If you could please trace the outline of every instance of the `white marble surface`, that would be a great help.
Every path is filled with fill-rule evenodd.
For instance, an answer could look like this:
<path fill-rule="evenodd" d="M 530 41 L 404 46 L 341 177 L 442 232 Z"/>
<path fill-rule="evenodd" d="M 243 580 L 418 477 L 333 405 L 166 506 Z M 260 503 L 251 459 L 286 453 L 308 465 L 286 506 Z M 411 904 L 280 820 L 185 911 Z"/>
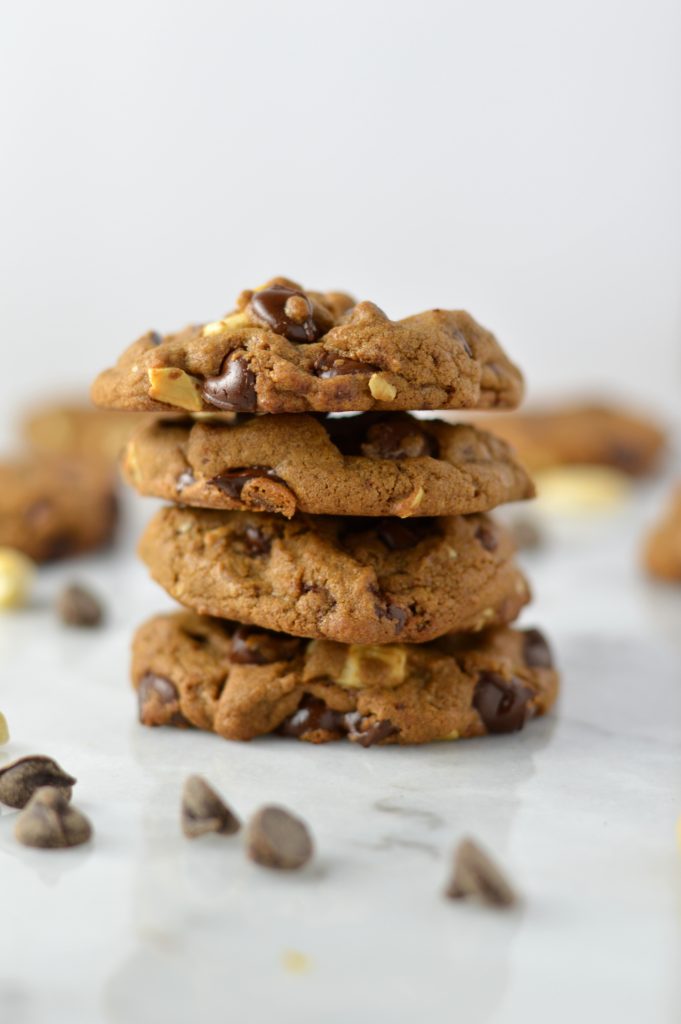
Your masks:
<path fill-rule="evenodd" d="M 642 489 L 623 507 L 599 518 L 555 523 L 547 550 L 526 558 L 537 601 L 524 618 L 551 634 L 564 674 L 564 693 L 557 713 L 513 736 L 412 749 L 362 749 L 345 743 L 317 748 L 276 739 L 237 746 L 203 734 L 138 727 L 127 679 L 129 637 L 135 622 L 170 603 L 151 583 L 132 555 L 132 535 L 150 506 L 134 508 L 123 552 L 42 573 L 32 608 L 0 618 L 0 706 L 9 719 L 13 741 L 0 752 L 0 761 L 31 752 L 50 753 L 79 778 L 74 800 L 95 823 L 95 842 L 79 850 L 50 852 L 24 850 L 13 839 L 14 812 L 0 812 L 0 1020 L 9 1024 L 185 1024 L 228 1020 L 339 1024 L 355 1021 L 571 1022 L 576 1019 L 676 1022 L 681 1006 L 678 966 L 681 863 L 673 835 L 681 806 L 681 591 L 645 583 L 636 565 L 634 545 L 658 498 L 660 485 Z M 263 802 L 280 801 L 309 819 L 319 847 L 315 865 L 298 876 L 273 875 L 245 861 L 238 838 L 185 841 L 178 829 L 178 793 L 189 771 L 205 772 L 244 816 Z M 526 900 L 510 915 L 445 901 L 441 896 L 454 843 L 465 833 L 480 838 L 505 862 Z M 49 602 L 63 580 L 77 575 L 104 594 L 111 617 L 105 630 L 92 633 L 69 631 L 55 623 Z"/>

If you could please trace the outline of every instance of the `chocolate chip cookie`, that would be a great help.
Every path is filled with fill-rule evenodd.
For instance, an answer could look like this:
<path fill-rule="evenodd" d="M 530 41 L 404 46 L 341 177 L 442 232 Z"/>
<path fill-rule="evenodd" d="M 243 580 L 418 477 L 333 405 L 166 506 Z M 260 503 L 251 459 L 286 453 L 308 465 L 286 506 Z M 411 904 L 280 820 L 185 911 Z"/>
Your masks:
<path fill-rule="evenodd" d="M 646 418 L 632 414 L 629 410 L 603 404 L 582 404 L 559 406 L 516 414 L 478 419 L 476 423 L 507 441 L 531 473 L 567 464 L 590 464 L 610 466 L 632 476 L 640 476 L 652 472 L 658 465 L 666 443 L 665 435 L 655 423 Z"/>
<path fill-rule="evenodd" d="M 0 463 L 0 545 L 18 549 L 39 562 L 65 557 L 99 547 L 110 540 L 116 523 L 116 501 L 112 472 L 99 461 L 52 456 L 45 454 Z"/>
<path fill-rule="evenodd" d="M 507 532 L 484 515 L 411 520 L 298 516 L 289 521 L 268 513 L 224 512 L 166 506 L 151 521 L 140 543 L 140 553 L 155 580 L 182 604 L 199 612 L 310 638 L 325 638 L 347 643 L 425 642 L 452 630 L 470 631 L 512 621 L 529 599 L 528 585 L 513 560 L 513 545 Z"/>
<path fill-rule="evenodd" d="M 445 636 L 424 645 L 345 645 L 325 640 L 306 641 L 282 634 L 271 633 L 188 613 L 155 616 L 138 630 L 133 643 L 132 679 L 138 695 L 140 720 L 147 725 L 191 726 L 215 732 L 228 739 L 248 740 L 268 732 L 316 743 L 346 738 L 362 746 L 421 743 L 520 730 L 530 718 L 547 712 L 557 697 L 558 679 L 549 647 L 539 631 L 497 628 L 472 636 Z"/>
<path fill-rule="evenodd" d="M 494 337 L 465 312 L 435 309 L 393 322 L 373 302 L 357 302 L 342 293 L 306 292 L 286 278 L 275 278 L 260 288 L 240 295 L 236 309 L 218 321 L 165 336 L 150 331 L 127 349 L 116 365 L 96 378 L 92 393 L 96 404 L 110 408 L 149 411 L 185 410 L 278 413 L 429 409 L 515 408 L 524 390 L 521 374 L 504 353 Z"/>
<path fill-rule="evenodd" d="M 33 450 L 51 454 L 102 459 L 111 462 L 117 460 L 130 436 L 145 422 L 150 422 L 159 418 L 150 414 L 126 413 L 93 408 L 85 404 L 70 403 L 66 404 L 41 406 L 29 413 L 22 424 L 23 434 Z"/>
<path fill-rule="evenodd" d="M 320 514 L 411 517 L 453 515 L 489 510 L 499 504 L 533 496 L 533 487 L 525 471 L 515 462 L 506 443 L 468 425 L 452 425 L 437 421 L 420 421 L 406 414 L 364 413 L 356 416 L 316 418 L 309 415 L 241 416 L 232 424 L 185 421 L 157 421 L 143 428 L 127 445 L 123 461 L 125 477 L 140 493 L 203 508 L 246 509 L 275 512 L 290 518 L 298 511 Z"/>
<path fill-rule="evenodd" d="M 672 582 L 681 582 L 681 483 L 675 489 L 663 516 L 650 532 L 646 540 L 644 550 L 644 564 L 651 575 L 660 579 Z"/>

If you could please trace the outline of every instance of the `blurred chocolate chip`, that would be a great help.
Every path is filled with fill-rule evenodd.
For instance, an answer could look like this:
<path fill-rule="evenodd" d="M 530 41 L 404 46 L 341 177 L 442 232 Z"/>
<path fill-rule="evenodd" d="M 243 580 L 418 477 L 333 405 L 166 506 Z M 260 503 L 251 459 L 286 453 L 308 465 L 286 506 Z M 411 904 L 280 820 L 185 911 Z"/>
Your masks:
<path fill-rule="evenodd" d="M 283 735 L 298 738 L 310 732 L 321 731 L 335 734 L 338 739 L 347 733 L 346 714 L 330 709 L 324 701 L 309 694 L 304 694 L 296 711 L 281 723 L 278 731 Z"/>
<path fill-rule="evenodd" d="M 474 898 L 490 906 L 501 907 L 509 907 L 517 902 L 516 893 L 502 871 L 482 848 L 471 839 L 463 839 L 456 850 L 452 877 L 446 891 L 446 896 L 451 899 L 461 899 Z"/>
<path fill-rule="evenodd" d="M 153 330 L 148 333 L 148 338 L 151 344 L 155 346 L 159 345 L 163 342 L 163 338 L 161 334 Z"/>
<path fill-rule="evenodd" d="M 506 733 L 523 729 L 528 713 L 528 704 L 534 692 L 515 678 L 507 681 L 494 672 L 482 672 L 479 676 L 473 695 L 473 704 L 489 733 Z"/>
<path fill-rule="evenodd" d="M 61 559 L 71 555 L 77 552 L 79 547 L 79 543 L 78 539 L 74 534 L 67 531 L 60 531 L 47 539 L 44 546 L 43 553 L 43 557 L 45 561 L 51 561 Z"/>
<path fill-rule="evenodd" d="M 498 547 L 498 539 L 495 532 L 488 524 L 482 523 L 476 528 L 475 537 L 486 550 L 493 553 Z"/>
<path fill-rule="evenodd" d="M 267 806 L 255 813 L 248 823 L 246 840 L 248 856 L 254 861 L 264 867 L 281 870 L 296 870 L 302 868 L 313 856 L 313 843 L 308 829 L 304 822 L 281 807 Z"/>
<path fill-rule="evenodd" d="M 260 665 L 292 660 L 300 650 L 301 642 L 298 638 L 259 630 L 253 630 L 249 627 L 243 625 L 238 627 L 232 636 L 230 651 L 230 660 L 237 664 L 253 664 Z"/>
<path fill-rule="evenodd" d="M 65 798 L 70 800 L 72 788 L 76 783 L 76 779 L 64 771 L 56 761 L 44 755 L 30 755 L 18 759 L 0 769 L 0 803 L 15 808 L 23 808 L 39 788 L 49 786 L 63 791 Z"/>
<path fill-rule="evenodd" d="M 210 479 L 209 483 L 216 487 L 228 496 L 236 500 L 240 498 L 244 486 L 249 479 L 267 478 L 283 483 L 271 468 L 260 466 L 251 467 L 228 470 Z"/>
<path fill-rule="evenodd" d="M 272 540 L 267 536 L 257 527 L 247 527 L 243 536 L 244 545 L 248 554 L 255 555 L 261 555 L 270 553 Z"/>
<path fill-rule="evenodd" d="M 51 786 L 45 786 L 36 791 L 17 819 L 15 826 L 15 835 L 17 840 L 24 845 L 37 848 L 66 848 L 78 846 L 88 841 L 92 834 L 91 824 L 85 816 L 70 804 L 62 791 Z"/>
<path fill-rule="evenodd" d="M 525 662 L 528 667 L 545 668 L 553 668 L 553 660 L 550 647 L 543 634 L 537 628 L 532 628 L 524 631 L 523 650 L 523 654 Z"/>
<path fill-rule="evenodd" d="M 174 684 L 165 677 L 149 672 L 142 676 L 139 683 L 138 692 L 139 720 L 146 725 L 170 725 L 178 727 L 185 727 L 191 725 L 180 711 L 180 703 L 178 691 Z"/>
<path fill-rule="evenodd" d="M 422 540 L 427 531 L 427 527 L 424 521 L 406 523 L 402 520 L 395 518 L 381 518 L 376 523 L 376 532 L 381 541 L 391 550 L 406 550 L 415 546 Z"/>
<path fill-rule="evenodd" d="M 97 597 L 88 590 L 78 584 L 73 583 L 64 588 L 57 598 L 56 609 L 60 618 L 65 624 L 77 626 L 94 627 L 100 625 L 103 619 L 103 609 Z"/>
<path fill-rule="evenodd" d="M 314 342 L 321 336 L 321 332 L 313 317 L 313 306 L 307 296 L 302 292 L 283 285 L 275 285 L 256 293 L 251 297 L 250 307 L 254 316 L 265 323 L 276 333 L 282 335 L 292 342 L 307 343 Z"/>
<path fill-rule="evenodd" d="M 205 401 L 221 409 L 233 411 L 254 412 L 257 406 L 257 396 L 255 386 L 255 375 L 251 370 L 247 361 L 242 357 L 236 357 L 223 363 L 220 375 L 208 378 L 202 383 L 201 394 Z"/>
<path fill-rule="evenodd" d="M 219 795 L 201 776 L 193 775 L 188 777 L 184 785 L 181 806 L 181 824 L 184 835 L 189 838 L 196 838 L 207 833 L 214 833 L 229 835 L 236 833 L 241 828 L 239 819 L 224 802 Z"/>
<path fill-rule="evenodd" d="M 613 443 L 609 448 L 604 463 L 619 469 L 626 473 L 633 475 L 637 475 L 643 473 L 648 467 L 648 458 L 644 452 L 635 448 L 622 443 Z"/>
<path fill-rule="evenodd" d="M 408 458 L 431 456 L 435 454 L 435 442 L 415 421 L 407 419 L 392 418 L 372 424 L 367 431 L 365 442 L 361 446 L 362 454 L 370 458 L 400 460 Z"/>
<path fill-rule="evenodd" d="M 376 372 L 378 368 L 370 364 L 338 355 L 331 352 L 323 352 L 314 365 L 314 371 L 317 376 L 324 379 L 353 374 L 364 373 L 370 374 Z"/>
<path fill-rule="evenodd" d="M 195 478 L 191 468 L 187 468 L 176 478 L 176 491 L 179 492 L 195 483 Z"/>
<path fill-rule="evenodd" d="M 350 731 L 349 735 L 350 739 L 362 746 L 367 748 L 393 735 L 397 734 L 400 730 L 388 719 L 376 721 L 365 730 L 354 728 Z M 361 721 L 356 724 L 361 724 Z"/>
<path fill-rule="evenodd" d="M 518 517 L 511 522 L 509 526 L 509 530 L 515 546 L 519 550 L 535 550 L 543 545 L 545 538 L 544 534 L 537 523 L 531 519 Z"/>

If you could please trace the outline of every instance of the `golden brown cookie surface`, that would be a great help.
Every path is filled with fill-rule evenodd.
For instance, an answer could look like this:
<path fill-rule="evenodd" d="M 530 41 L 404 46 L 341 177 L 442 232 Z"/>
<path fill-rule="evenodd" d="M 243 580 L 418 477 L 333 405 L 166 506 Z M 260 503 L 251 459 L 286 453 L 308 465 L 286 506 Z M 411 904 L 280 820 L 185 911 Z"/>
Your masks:
<path fill-rule="evenodd" d="M 644 550 L 644 563 L 649 573 L 657 578 L 673 582 L 681 582 L 681 485 L 677 485 L 661 518 L 651 531 L 646 539 Z"/>
<path fill-rule="evenodd" d="M 450 631 L 473 631 L 513 620 L 530 597 L 527 583 L 513 560 L 513 544 L 507 532 L 485 515 L 459 516 L 435 519 L 363 519 L 300 515 L 289 521 L 269 513 L 223 512 L 174 507 L 162 508 L 151 521 L 140 543 L 140 553 L 155 580 L 182 604 L 204 614 L 227 618 L 301 636 L 326 638 L 348 643 L 424 642 Z"/>
<path fill-rule="evenodd" d="M 523 394 L 522 376 L 501 349 L 495 338 L 464 312 L 436 309 L 392 322 L 373 302 L 357 302 L 342 293 L 303 292 L 298 284 L 277 277 L 258 290 L 241 293 L 236 310 L 215 323 L 191 327 L 165 337 L 150 331 L 127 349 L 115 366 L 99 375 L 91 392 L 96 403 L 104 407 L 145 411 L 223 411 L 276 413 L 515 407 Z"/>
<path fill-rule="evenodd" d="M 132 676 L 138 695 L 140 720 L 147 725 L 189 726 L 214 731 L 227 739 L 246 740 L 272 732 L 316 743 L 347 737 L 360 745 L 412 744 L 516 731 L 534 716 L 546 713 L 557 698 L 558 678 L 547 642 L 537 630 L 492 629 L 470 637 L 446 636 L 424 645 L 348 646 L 323 640 L 308 641 L 254 629 L 185 612 L 154 617 L 138 629 L 133 644 Z"/>

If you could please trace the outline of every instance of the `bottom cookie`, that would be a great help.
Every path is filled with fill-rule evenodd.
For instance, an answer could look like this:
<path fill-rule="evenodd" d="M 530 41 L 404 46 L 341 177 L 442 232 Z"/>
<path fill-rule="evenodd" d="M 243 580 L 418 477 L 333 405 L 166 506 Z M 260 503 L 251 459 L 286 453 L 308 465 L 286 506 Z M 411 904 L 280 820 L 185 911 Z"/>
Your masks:
<path fill-rule="evenodd" d="M 681 582 L 681 484 L 677 484 L 662 515 L 646 537 L 644 549 L 644 563 L 650 575 L 666 581 Z"/>
<path fill-rule="evenodd" d="M 546 713 L 558 697 L 558 677 L 548 645 L 539 630 L 518 630 L 502 627 L 474 635 L 449 635 L 423 645 L 347 645 L 325 640 L 310 641 L 184 612 L 154 617 L 139 628 L 133 641 L 132 680 L 138 694 L 140 721 L 147 725 L 191 726 L 215 732 L 228 739 L 247 740 L 272 732 L 319 744 L 345 737 L 366 747 L 375 744 L 415 744 L 517 731 L 532 717 Z"/>

